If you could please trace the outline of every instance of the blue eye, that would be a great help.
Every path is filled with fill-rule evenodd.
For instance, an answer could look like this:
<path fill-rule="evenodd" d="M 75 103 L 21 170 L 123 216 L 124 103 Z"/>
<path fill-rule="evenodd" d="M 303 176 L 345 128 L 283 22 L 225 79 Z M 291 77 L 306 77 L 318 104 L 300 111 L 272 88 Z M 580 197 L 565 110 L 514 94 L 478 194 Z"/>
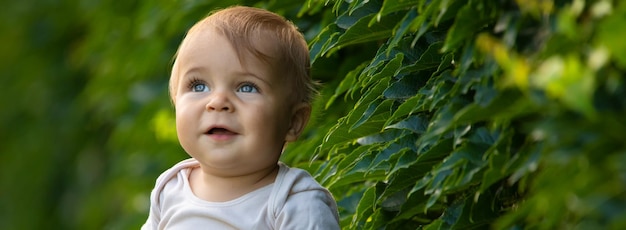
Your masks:
<path fill-rule="evenodd" d="M 252 83 L 246 83 L 242 85 L 241 85 L 237 91 L 237 92 L 250 93 L 258 93 L 258 91 L 257 86 Z"/>
<path fill-rule="evenodd" d="M 189 87 L 190 91 L 195 92 L 208 92 L 209 90 L 208 86 L 202 81 L 200 80 L 195 79 L 190 82 Z"/>
<path fill-rule="evenodd" d="M 198 92 L 202 92 L 206 91 L 208 87 L 204 84 L 197 84 L 193 86 L 193 90 L 191 91 Z"/>

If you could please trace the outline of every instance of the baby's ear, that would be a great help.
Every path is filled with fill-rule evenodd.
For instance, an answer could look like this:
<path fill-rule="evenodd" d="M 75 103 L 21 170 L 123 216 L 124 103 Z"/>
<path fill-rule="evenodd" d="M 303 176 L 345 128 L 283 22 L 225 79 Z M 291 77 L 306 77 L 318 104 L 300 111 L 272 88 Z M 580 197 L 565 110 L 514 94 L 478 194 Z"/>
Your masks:
<path fill-rule="evenodd" d="M 288 131 L 285 140 L 289 142 L 296 141 L 297 139 L 304 129 L 310 117 L 311 110 L 311 106 L 307 103 L 302 102 L 297 104 L 292 112 L 290 121 L 291 123 Z"/>

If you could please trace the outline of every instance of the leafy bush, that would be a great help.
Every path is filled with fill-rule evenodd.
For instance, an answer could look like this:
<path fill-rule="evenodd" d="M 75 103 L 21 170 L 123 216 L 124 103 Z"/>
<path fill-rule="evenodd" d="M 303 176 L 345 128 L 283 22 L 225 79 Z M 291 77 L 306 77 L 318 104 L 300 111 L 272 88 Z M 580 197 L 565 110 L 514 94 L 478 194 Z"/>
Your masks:
<path fill-rule="evenodd" d="M 310 162 L 304 164 L 339 200 L 343 226 L 347 229 L 430 229 L 511 228 L 515 227 L 547 229 L 570 228 L 626 228 L 626 139 L 623 134 L 626 129 L 626 95 L 623 76 L 626 65 L 626 45 L 618 39 L 626 36 L 626 4 L 607 1 L 452 1 L 448 0 L 364 1 L 323 1 L 309 0 L 301 13 L 315 14 L 324 9 L 333 8 L 329 21 L 310 44 L 315 69 L 335 70 L 337 82 L 329 82 L 319 106 L 325 110 L 317 120 L 307 141 L 290 147 L 288 156 L 310 152 Z"/>

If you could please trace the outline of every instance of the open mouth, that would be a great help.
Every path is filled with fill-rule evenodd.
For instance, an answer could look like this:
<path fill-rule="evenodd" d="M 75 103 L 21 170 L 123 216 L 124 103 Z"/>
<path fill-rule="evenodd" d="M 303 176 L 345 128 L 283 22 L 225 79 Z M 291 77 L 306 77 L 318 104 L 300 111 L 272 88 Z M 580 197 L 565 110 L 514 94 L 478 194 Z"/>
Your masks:
<path fill-rule="evenodd" d="M 212 135 L 235 135 L 236 133 L 225 128 L 217 127 L 213 128 L 212 128 L 207 131 L 207 134 Z"/>

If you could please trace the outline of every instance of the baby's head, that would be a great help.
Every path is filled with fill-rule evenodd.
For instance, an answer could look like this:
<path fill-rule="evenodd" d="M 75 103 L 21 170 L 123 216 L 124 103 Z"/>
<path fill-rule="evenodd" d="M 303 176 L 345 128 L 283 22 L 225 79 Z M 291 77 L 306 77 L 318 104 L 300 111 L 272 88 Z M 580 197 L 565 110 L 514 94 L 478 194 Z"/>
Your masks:
<path fill-rule="evenodd" d="M 309 57 L 307 44 L 294 25 L 277 15 L 268 11 L 246 7 L 233 7 L 216 12 L 200 21 L 191 28 L 179 48 L 170 78 L 170 94 L 176 110 L 176 127 L 179 141 L 187 153 L 209 168 L 220 168 L 221 173 L 227 172 L 231 175 L 239 175 L 275 166 L 286 142 L 295 141 L 303 130 L 309 118 L 314 84 L 309 75 Z"/>
<path fill-rule="evenodd" d="M 315 93 L 315 85 L 310 76 L 310 61 L 307 43 L 295 25 L 281 16 L 262 9 L 240 6 L 236 6 L 214 12 L 209 16 L 198 22 L 188 31 L 187 38 L 198 32 L 208 30 L 214 30 L 222 35 L 229 41 L 236 51 L 242 64 L 246 66 L 246 54 L 250 54 L 254 57 L 267 64 L 272 71 L 274 76 L 278 77 L 287 82 L 291 92 L 290 96 L 294 103 L 304 102 L 310 105 Z M 176 105 L 176 90 L 180 81 L 180 74 L 178 70 L 178 64 L 176 59 L 172 70 L 169 87 L 171 99 Z M 186 37 L 179 49 L 186 45 Z"/>

